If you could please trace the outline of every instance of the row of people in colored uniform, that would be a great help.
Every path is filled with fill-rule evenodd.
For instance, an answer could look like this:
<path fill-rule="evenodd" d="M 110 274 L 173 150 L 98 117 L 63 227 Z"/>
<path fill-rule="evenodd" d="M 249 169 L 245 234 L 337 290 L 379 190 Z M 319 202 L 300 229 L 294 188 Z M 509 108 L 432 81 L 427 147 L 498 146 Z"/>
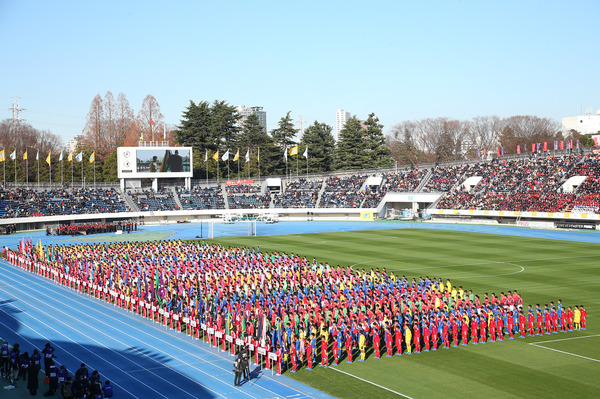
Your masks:
<path fill-rule="evenodd" d="M 66 274 L 90 281 L 131 297 L 131 301 L 145 302 L 164 307 L 167 317 L 179 314 L 221 333 L 219 343 L 215 333 L 212 338 L 214 345 L 226 345 L 226 337 L 245 338 L 257 335 L 258 347 L 281 348 L 282 353 L 303 360 L 307 351 L 316 352 L 316 340 L 322 341 L 323 332 L 338 339 L 340 331 L 346 350 L 357 346 L 365 351 L 383 338 L 387 347 L 393 334 L 396 349 L 403 340 L 405 351 L 410 352 L 412 346 L 448 347 L 451 340 L 458 346 L 456 336 L 466 336 L 474 341 L 495 340 L 499 332 L 513 332 L 520 323 L 522 299 L 515 291 L 498 297 L 485 295 L 483 301 L 475 295 L 440 279 L 420 278 L 411 280 L 378 269 L 355 271 L 349 268 L 334 267 L 283 253 L 263 254 L 259 248 L 225 248 L 216 244 L 168 242 L 94 244 L 57 247 L 40 251 L 43 259 Z M 339 342 L 331 350 L 336 352 L 341 353 Z"/>

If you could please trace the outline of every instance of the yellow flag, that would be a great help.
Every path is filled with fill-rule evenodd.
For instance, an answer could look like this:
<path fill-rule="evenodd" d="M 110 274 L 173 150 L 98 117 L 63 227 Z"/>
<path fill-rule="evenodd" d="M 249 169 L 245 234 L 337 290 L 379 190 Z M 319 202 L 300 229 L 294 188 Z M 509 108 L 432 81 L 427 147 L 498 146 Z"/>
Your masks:
<path fill-rule="evenodd" d="M 95 152 L 93 152 L 90 157 L 89 160 L 90 163 L 94 163 L 95 159 Z"/>
<path fill-rule="evenodd" d="M 0 151 L 0 162 L 4 162 L 5 160 L 5 151 L 4 149 Z"/>
<path fill-rule="evenodd" d="M 239 149 L 238 149 L 235 155 L 233 160 L 234 162 L 238 160 L 239 158 Z"/>
<path fill-rule="evenodd" d="M 25 151 L 23 155 L 23 160 L 27 160 L 27 151 Z"/>
<path fill-rule="evenodd" d="M 50 151 L 46 159 L 46 163 L 49 165 L 51 165 L 51 151 Z"/>
<path fill-rule="evenodd" d="M 298 145 L 294 145 L 296 146 L 290 148 L 289 152 L 290 156 L 297 155 L 298 153 Z"/>
<path fill-rule="evenodd" d="M 212 157 L 214 160 L 218 162 L 219 158 L 219 151 L 217 151 Z"/>
<path fill-rule="evenodd" d="M 71 151 L 68 156 L 68 161 L 71 162 L 72 162 L 73 158 L 72 153 Z"/>

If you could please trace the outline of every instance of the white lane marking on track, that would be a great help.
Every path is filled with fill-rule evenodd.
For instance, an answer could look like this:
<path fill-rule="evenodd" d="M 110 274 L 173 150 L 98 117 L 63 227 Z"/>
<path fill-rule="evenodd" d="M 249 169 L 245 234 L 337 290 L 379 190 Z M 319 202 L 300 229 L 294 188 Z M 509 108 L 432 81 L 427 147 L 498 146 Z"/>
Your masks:
<path fill-rule="evenodd" d="M 34 348 L 36 345 L 20 333 L 13 331 L 13 333 L 20 337 L 24 341 L 29 342 L 27 343 L 31 344 Z M 60 349 L 74 358 L 77 359 L 77 357 L 73 355 L 70 351 L 66 350 L 59 345 L 55 346 Z M 117 386 L 121 389 L 129 394 L 133 397 L 135 397 L 135 395 L 127 390 L 124 386 Z M 48 341 L 47 337 L 38 331 L 34 331 L 44 338 L 44 340 Z M 166 398 L 169 398 L 164 395 L 150 387 L 149 388 L 153 390 L 158 394 Z M 141 381 L 125 372 L 124 373 L 128 375 L 133 379 L 141 382 Z M 0 321 L 0 324 L 8 329 L 9 327 L 4 323 Z M 6 313 L 1 308 L 0 312 Z M 14 316 L 6 314 L 8 316 L 14 318 Z M 122 370 L 120 368 L 116 367 L 117 370 Z M 115 365 L 107 361 L 108 364 Z M 27 327 L 33 330 L 34 329 L 28 326 Z M 147 385 L 143 383 L 141 385 Z M 18 309 L 15 305 L 14 307 Z"/>
<path fill-rule="evenodd" d="M 37 321 L 40 323 L 81 347 L 87 351 L 95 355 L 94 352 L 70 338 L 56 329 L 51 327 L 47 324 L 41 321 Z M 88 338 L 100 346 L 105 348 L 112 352 L 114 352 L 123 358 L 139 366 L 140 365 L 128 358 L 124 355 L 112 349 L 95 339 L 88 336 Z M 100 335 L 106 335 L 110 338 L 124 346 L 127 347 L 129 346 L 124 343 L 116 339 L 110 335 L 104 334 L 104 332 L 92 327 L 88 324 L 83 322 L 79 319 L 75 318 L 77 323 L 81 323 L 94 330 Z M 145 384 L 138 379 L 132 376 L 121 368 L 117 366 L 113 363 L 109 361 L 106 361 L 110 364 L 116 368 L 122 371 L 133 379 L 148 387 L 161 396 L 168 397 L 161 394 L 149 385 Z M 154 373 L 150 371 L 151 374 L 164 381 L 168 384 L 184 392 L 190 396 L 194 396 L 193 394 L 186 391 L 182 388 Z M 222 397 L 222 395 L 206 386 L 188 377 L 181 373 L 176 370 L 170 369 L 174 372 L 188 379 L 210 391 Z M 49 313 L 43 311 L 42 312 L 38 306 L 38 310 L 46 316 L 47 316 L 47 320 L 54 320 L 59 323 L 69 327 L 69 324 L 65 323 L 62 319 L 51 316 Z M 31 298 L 35 301 L 41 302 L 42 304 L 46 303 L 26 293 L 21 290 L 16 290 L 22 293 L 26 296 Z M 140 355 L 150 358 L 149 356 L 136 349 L 130 348 L 136 351 Z M 66 317 L 74 318 L 71 314 L 64 312 L 60 312 Z M 77 312 L 78 310 L 72 307 L 63 304 L 61 308 L 66 308 L 68 307 Z M 13 315 L 8 315 L 15 319 L 17 319 Z M 35 331 L 31 326 L 26 326 L 28 327 Z M 97 323 L 100 324 L 107 324 L 105 323 Z M 126 335 L 132 337 L 128 334 L 124 334 Z M 202 372 L 204 371 L 197 369 Z M 71 355 L 75 358 L 77 357 Z M 155 361 L 157 360 L 151 359 Z M 204 373 L 208 375 L 210 374 Z M 252 397 L 254 396 L 248 395 Z M 47 295 L 44 296 L 48 297 Z"/>
<path fill-rule="evenodd" d="M 370 384 L 393 393 L 399 396 L 409 399 L 414 399 L 411 397 L 403 394 L 380 385 L 373 382 L 340 370 L 334 367 L 330 367 L 330 369 L 342 373 Z"/>
<path fill-rule="evenodd" d="M 107 328 L 112 328 L 127 336 L 136 342 L 140 342 L 144 345 L 150 347 L 159 352 L 177 359 L 173 354 L 164 351 L 153 346 L 149 346 L 147 342 L 126 333 L 122 330 L 115 328 L 115 326 L 102 321 L 97 324 L 104 324 Z M 135 326 L 130 326 L 130 329 L 133 329 L 153 338 L 166 345 L 175 347 L 178 351 L 182 349 L 159 337 L 153 336 L 147 332 Z M 113 320 L 118 321 L 115 317 L 101 311 L 97 308 L 92 307 L 78 300 L 76 302 L 86 308 L 94 311 Z M 214 367 L 225 371 L 229 374 L 233 374 L 230 370 L 222 367 L 210 361 L 201 358 L 196 355 L 192 355 L 203 362 L 211 365 Z M 294 389 L 275 379 L 263 374 L 261 377 L 282 385 L 289 389 Z M 130 314 L 124 313 L 120 313 L 131 320 L 136 322 L 136 324 L 140 321 L 140 317 L 134 317 Z M 218 379 L 202 370 L 192 366 L 192 368 L 197 370 L 202 373 L 219 381 L 228 384 L 227 382 Z M 29 274 L 52 283 L 53 281 L 29 272 Z M 259 388 L 277 395 L 277 393 L 272 391 L 265 387 L 257 385 Z M 72 310 L 85 314 L 85 313 L 79 310 L 79 307 L 70 307 Z M 89 296 L 85 297 L 81 296 L 83 300 L 91 300 L 95 298 Z M 186 343 L 191 342 L 179 337 L 175 336 L 175 338 Z M 54 287 L 58 287 L 64 289 L 69 289 L 59 285 L 54 281 Z M 100 301 L 98 303 L 109 308 L 109 305 L 104 302 Z M 20 271 L 27 273 L 27 272 L 9 264 L 5 263 Z M 213 355 L 215 354 L 201 347 L 199 348 Z M 252 397 L 253 396 L 243 391 L 238 389 L 240 392 Z M 66 295 L 58 293 L 63 299 Z M 104 334 L 113 339 L 109 334 Z M 191 380 L 200 385 L 196 380 Z M 45 297 L 51 297 L 47 295 Z M 141 320 L 146 320 L 142 318 Z M 143 354 L 143 356 L 148 356 Z"/>

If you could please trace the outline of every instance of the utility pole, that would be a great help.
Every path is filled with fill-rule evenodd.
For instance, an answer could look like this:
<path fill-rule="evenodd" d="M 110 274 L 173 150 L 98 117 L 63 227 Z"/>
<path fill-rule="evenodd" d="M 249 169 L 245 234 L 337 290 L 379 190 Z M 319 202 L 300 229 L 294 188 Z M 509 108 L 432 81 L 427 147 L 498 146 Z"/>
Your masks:
<path fill-rule="evenodd" d="M 12 121 L 10 129 L 11 135 L 13 137 L 18 137 L 20 133 L 20 123 L 25 120 L 20 117 L 20 112 L 26 110 L 19 106 L 18 98 L 16 95 L 12 105 L 12 107 L 8 109 L 12 112 Z M 14 163 L 15 183 L 15 188 L 16 186 L 17 173 L 16 162 L 18 157 L 15 157 Z M 16 150 L 16 146 L 15 144 L 14 150 Z"/>

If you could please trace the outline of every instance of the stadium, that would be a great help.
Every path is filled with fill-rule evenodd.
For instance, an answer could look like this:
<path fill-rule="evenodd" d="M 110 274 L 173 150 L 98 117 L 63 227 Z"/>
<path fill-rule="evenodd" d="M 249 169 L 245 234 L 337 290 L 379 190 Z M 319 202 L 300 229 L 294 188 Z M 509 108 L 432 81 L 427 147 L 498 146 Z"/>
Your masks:
<path fill-rule="evenodd" d="M 47 341 L 55 347 L 56 361 L 72 372 L 83 362 L 113 383 L 116 397 L 289 397 L 519 397 L 597 397 L 599 393 L 600 334 L 593 321 L 600 307 L 597 296 L 600 211 L 600 155 L 593 151 L 538 154 L 405 168 L 278 176 L 241 180 L 193 180 L 190 168 L 192 151 L 184 147 L 120 147 L 117 164 L 121 183 L 51 188 L 28 187 L 4 188 L 0 202 L 0 222 L 8 234 L 2 238 L 1 338 L 11 345 L 41 349 Z M 182 154 L 188 171 L 148 166 L 155 154 L 176 154 Z M 239 387 L 233 385 L 232 360 L 248 352 L 250 375 Z M 14 381 L 7 397 L 24 394 L 25 382 Z M 150 177 L 152 188 L 142 188 L 140 182 Z"/>

